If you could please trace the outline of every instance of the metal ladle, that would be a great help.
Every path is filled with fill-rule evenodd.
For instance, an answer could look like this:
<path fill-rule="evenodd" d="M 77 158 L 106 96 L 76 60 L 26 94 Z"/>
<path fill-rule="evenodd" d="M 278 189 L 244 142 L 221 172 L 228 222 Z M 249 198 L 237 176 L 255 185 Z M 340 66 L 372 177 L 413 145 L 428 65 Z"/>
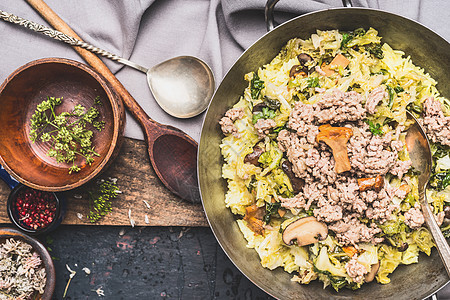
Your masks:
<path fill-rule="evenodd" d="M 448 274 L 450 275 L 450 248 L 437 223 L 426 197 L 426 188 L 431 174 L 432 156 L 429 142 L 423 129 L 414 117 L 414 116 L 407 111 L 408 118 L 414 121 L 413 125 L 407 130 L 406 140 L 405 141 L 413 167 L 420 172 L 418 179 L 419 183 L 419 200 L 422 212 L 429 230 L 433 238 L 442 261 Z"/>
<path fill-rule="evenodd" d="M 188 118 L 193 117 L 203 112 L 207 107 L 212 97 L 215 87 L 215 83 L 213 73 L 207 64 L 198 58 L 190 56 L 182 56 L 173 58 L 163 62 L 149 69 L 111 53 L 58 31 L 45 26 L 0 10 L 0 18 L 5 21 L 22 26 L 33 31 L 43 34 L 73 46 L 78 46 L 85 49 L 141 71 L 147 74 L 147 81 L 156 101 L 164 111 L 173 116 L 179 118 Z"/>

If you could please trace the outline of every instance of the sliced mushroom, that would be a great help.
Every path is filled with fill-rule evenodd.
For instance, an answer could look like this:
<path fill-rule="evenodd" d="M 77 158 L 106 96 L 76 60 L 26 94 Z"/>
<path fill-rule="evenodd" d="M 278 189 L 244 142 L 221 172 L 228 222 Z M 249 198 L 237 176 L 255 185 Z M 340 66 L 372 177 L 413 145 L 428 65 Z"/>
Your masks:
<path fill-rule="evenodd" d="M 319 221 L 314 217 L 311 216 L 303 218 L 297 220 L 288 225 L 284 230 L 282 236 L 283 242 L 287 245 L 292 245 L 296 239 L 298 246 L 303 246 L 312 244 L 317 242 L 326 238 L 328 234 L 328 230 L 327 225 Z"/>
<path fill-rule="evenodd" d="M 375 176 L 377 177 L 371 178 L 363 178 L 356 180 L 358 181 L 359 191 L 365 191 L 369 189 L 373 189 L 377 192 L 381 191 L 384 185 L 384 180 L 383 176 L 379 175 Z"/>
<path fill-rule="evenodd" d="M 302 53 L 298 55 L 297 58 L 300 64 L 303 66 L 307 63 L 313 60 L 313 58 L 309 55 L 305 53 Z"/>
<path fill-rule="evenodd" d="M 335 162 L 335 172 L 339 174 L 350 170 L 351 168 L 350 162 L 348 156 L 347 147 L 347 143 L 349 139 L 353 134 L 352 128 L 342 127 L 333 127 L 330 125 L 323 125 L 319 127 L 319 133 L 317 136 L 317 142 L 325 142 L 332 150 L 333 155 Z"/>
<path fill-rule="evenodd" d="M 264 151 L 261 147 L 257 146 L 254 146 L 253 148 L 253 152 L 246 155 L 244 159 L 244 163 L 249 163 L 254 165 L 257 166 L 259 165 L 259 161 L 258 163 L 259 158 Z"/>
<path fill-rule="evenodd" d="M 253 111 L 253 113 L 262 111 L 263 108 L 267 106 L 266 105 L 264 102 L 260 102 L 262 103 L 259 103 L 253 106 L 252 113 Z"/>
<path fill-rule="evenodd" d="M 283 161 L 281 165 L 282 169 L 284 172 L 289 178 L 290 179 L 294 194 L 298 194 L 302 189 L 305 183 L 303 179 L 296 177 L 293 171 L 292 170 L 292 164 L 290 161 L 286 160 L 284 161 Z"/>
<path fill-rule="evenodd" d="M 406 242 L 402 242 L 397 248 L 399 252 L 403 252 L 407 250 L 409 246 L 410 245 Z"/>
<path fill-rule="evenodd" d="M 289 76 L 292 77 L 296 77 L 297 75 L 301 75 L 302 77 L 306 77 L 307 75 L 308 69 L 306 67 L 299 65 L 295 65 L 290 69 Z"/>
<path fill-rule="evenodd" d="M 269 108 L 273 110 L 276 110 L 280 108 L 281 104 L 281 102 L 279 100 L 270 98 L 266 96 L 265 97 L 264 104 Z"/>
<path fill-rule="evenodd" d="M 365 276 L 365 282 L 372 282 L 375 277 L 379 269 L 379 267 L 380 265 L 378 261 L 376 264 L 371 265 L 371 269 Z"/>

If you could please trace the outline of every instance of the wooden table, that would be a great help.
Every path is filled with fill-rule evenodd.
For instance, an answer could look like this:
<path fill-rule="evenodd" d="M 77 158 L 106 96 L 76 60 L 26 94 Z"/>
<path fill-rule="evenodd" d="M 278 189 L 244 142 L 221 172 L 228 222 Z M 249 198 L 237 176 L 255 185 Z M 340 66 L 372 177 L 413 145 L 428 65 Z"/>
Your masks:
<path fill-rule="evenodd" d="M 67 211 L 63 224 L 78 225 L 131 225 L 128 213 L 131 209 L 131 216 L 137 226 L 208 226 L 201 204 L 191 204 L 174 195 L 164 187 L 155 174 L 149 160 L 146 145 L 143 141 L 125 138 L 119 155 L 108 169 L 99 178 L 117 178 L 117 185 L 122 192 L 112 203 L 112 212 L 96 223 L 91 223 L 86 217 L 89 211 L 89 201 L 84 187 L 64 193 L 67 199 Z M 10 191 L 7 185 L 0 181 L 0 200 L 6 208 L 6 200 Z M 10 223 L 5 209 L 0 209 L 0 223 Z M 150 209 L 145 205 L 144 200 L 150 205 Z M 149 223 L 144 222 L 147 214 Z"/>

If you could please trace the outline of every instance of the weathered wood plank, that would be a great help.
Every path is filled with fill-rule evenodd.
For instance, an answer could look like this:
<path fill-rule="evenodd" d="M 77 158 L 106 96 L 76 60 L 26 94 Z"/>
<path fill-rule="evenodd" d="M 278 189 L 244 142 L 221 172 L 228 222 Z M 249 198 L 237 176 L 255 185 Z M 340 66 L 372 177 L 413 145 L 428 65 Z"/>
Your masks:
<path fill-rule="evenodd" d="M 128 213 L 131 208 L 131 215 L 137 226 L 208 226 L 201 204 L 190 204 L 169 192 L 162 184 L 151 167 L 145 142 L 133 139 L 125 138 L 120 154 L 113 163 L 100 177 L 105 178 L 111 177 L 118 179 L 117 184 L 122 192 L 112 204 L 113 211 L 94 225 L 130 225 Z M 63 224 L 89 225 L 91 224 L 86 217 L 89 211 L 89 202 L 85 186 L 65 193 L 67 200 L 67 212 Z M 0 204 L 4 208 L 0 210 L 0 223 L 9 223 L 6 211 L 6 200 L 10 190 L 5 183 L 0 182 Z M 143 201 L 144 199 L 150 204 L 151 208 L 147 208 Z M 145 214 L 148 214 L 149 224 L 145 223 Z M 77 213 L 83 215 L 82 219 L 78 218 Z M 82 198 L 78 199 L 79 194 Z"/>

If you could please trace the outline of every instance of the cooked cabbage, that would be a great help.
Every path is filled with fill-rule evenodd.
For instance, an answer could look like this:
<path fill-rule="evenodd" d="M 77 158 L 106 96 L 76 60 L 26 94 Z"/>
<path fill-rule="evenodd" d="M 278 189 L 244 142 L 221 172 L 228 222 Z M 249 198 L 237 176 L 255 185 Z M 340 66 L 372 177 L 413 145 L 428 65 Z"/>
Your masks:
<path fill-rule="evenodd" d="M 304 284 L 317 279 L 337 290 L 343 287 L 355 289 L 360 287 L 347 272 L 346 265 L 352 258 L 343 249 L 341 244 L 331 234 L 324 240 L 308 246 L 285 245 L 282 240 L 282 231 L 291 223 L 300 218 L 314 214 L 314 205 L 308 210 L 280 207 L 280 198 L 291 198 L 293 194 L 293 183 L 282 166 L 284 153 L 279 148 L 276 137 L 280 130 L 289 128 L 289 118 L 292 106 L 298 101 L 311 104 L 318 100 L 317 94 L 329 89 L 336 88 L 344 92 L 352 90 L 362 95 L 368 95 L 376 86 L 384 85 L 389 93 L 377 105 L 375 114 L 366 117 L 381 132 L 389 131 L 393 122 L 408 126 L 406 114 L 407 109 L 420 118 L 423 101 L 432 96 L 447 107 L 446 115 L 450 113 L 450 101 L 442 97 L 436 87 L 437 82 L 401 51 L 393 49 L 383 41 L 374 28 L 343 33 L 336 30 L 318 31 L 306 39 L 295 38 L 290 40 L 271 62 L 245 75 L 248 86 L 234 107 L 244 109 L 244 117 L 233 122 L 240 137 L 232 135 L 224 137 L 220 146 L 224 161 L 222 175 L 228 182 L 225 204 L 233 214 L 244 216 L 249 205 L 266 209 L 264 233 L 254 233 L 243 219 L 238 219 L 237 223 L 247 242 L 247 247 L 254 249 L 258 253 L 262 266 L 271 270 L 280 267 L 292 274 L 292 280 Z M 358 263 L 368 271 L 379 261 L 380 267 L 376 278 L 379 283 L 386 284 L 390 282 L 389 276 L 401 263 L 406 265 L 419 262 L 419 252 L 429 255 L 434 244 L 430 234 L 426 228 L 410 229 L 404 216 L 411 208 L 416 207 L 419 199 L 418 177 L 414 170 L 410 170 L 402 179 L 388 173 L 385 178 L 387 189 L 393 193 L 406 183 L 410 190 L 405 197 L 392 196 L 392 200 L 398 207 L 387 221 L 375 224 L 383 231 L 376 237 L 384 237 L 384 242 L 374 245 L 367 243 L 359 243 L 352 249 Z M 450 154 L 447 148 L 433 143 L 432 148 L 434 158 L 432 184 L 433 188 L 427 191 L 428 200 L 436 213 L 441 212 L 450 202 L 450 183 Z M 328 77 L 320 73 L 323 63 L 328 63 L 338 54 L 344 54 L 349 61 L 348 67 L 333 67 L 334 73 Z M 258 118 L 271 119 L 277 124 L 263 139 L 254 128 L 254 115 Z M 297 56 L 302 53 L 309 55 L 313 59 L 305 64 L 306 72 L 304 76 L 290 77 L 290 70 L 300 62 Z M 258 166 L 244 162 L 246 155 L 252 153 L 256 144 L 265 150 L 259 158 Z M 409 156 L 406 147 L 398 153 L 398 160 L 409 161 Z M 265 108 L 260 112 L 253 113 L 254 107 L 276 102 L 277 106 Z M 444 226 L 446 232 L 450 237 L 450 226 Z M 405 136 L 403 132 L 398 139 L 404 142 Z M 360 222 L 368 222 L 366 218 L 361 218 Z M 408 248 L 398 251 L 407 244 Z"/>

